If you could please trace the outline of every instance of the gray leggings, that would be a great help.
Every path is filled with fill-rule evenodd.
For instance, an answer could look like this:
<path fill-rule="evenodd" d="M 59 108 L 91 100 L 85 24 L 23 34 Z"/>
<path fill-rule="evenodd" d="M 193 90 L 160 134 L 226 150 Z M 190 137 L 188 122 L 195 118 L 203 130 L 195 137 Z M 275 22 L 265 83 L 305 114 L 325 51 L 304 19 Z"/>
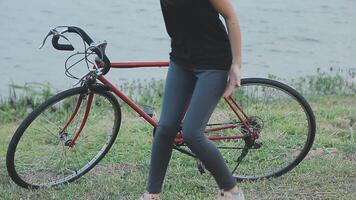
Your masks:
<path fill-rule="evenodd" d="M 236 183 L 225 163 L 223 158 L 220 152 L 212 142 L 208 139 L 204 133 L 205 127 L 214 109 L 222 95 L 226 85 L 229 71 L 225 70 L 186 68 L 171 61 L 169 66 L 165 84 L 164 94 L 160 118 L 153 141 L 152 147 L 149 176 L 146 190 L 151 193 L 159 193 L 161 189 L 169 161 L 171 157 L 174 138 L 178 132 L 182 121 L 182 132 L 184 140 L 188 146 L 198 157 L 213 176 L 220 189 L 231 189 Z M 185 106 L 189 103 L 190 99 L 190 103 L 186 115 L 182 120 Z"/>

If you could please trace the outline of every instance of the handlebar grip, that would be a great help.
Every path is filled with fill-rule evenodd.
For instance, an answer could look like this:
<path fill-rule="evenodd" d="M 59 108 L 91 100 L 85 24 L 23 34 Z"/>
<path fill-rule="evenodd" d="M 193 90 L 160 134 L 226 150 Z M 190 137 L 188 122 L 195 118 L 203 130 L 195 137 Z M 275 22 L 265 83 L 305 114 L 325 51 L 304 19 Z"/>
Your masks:
<path fill-rule="evenodd" d="M 68 44 L 60 44 L 58 43 L 60 36 L 56 35 L 52 37 L 52 44 L 55 49 L 60 50 L 69 51 L 73 51 L 74 49 L 74 47 L 72 45 Z"/>
<path fill-rule="evenodd" d="M 93 41 L 85 31 L 78 27 L 73 26 L 69 26 L 68 28 L 68 32 L 72 33 L 76 33 L 80 35 L 87 44 L 90 45 L 92 42 L 93 44 Z"/>

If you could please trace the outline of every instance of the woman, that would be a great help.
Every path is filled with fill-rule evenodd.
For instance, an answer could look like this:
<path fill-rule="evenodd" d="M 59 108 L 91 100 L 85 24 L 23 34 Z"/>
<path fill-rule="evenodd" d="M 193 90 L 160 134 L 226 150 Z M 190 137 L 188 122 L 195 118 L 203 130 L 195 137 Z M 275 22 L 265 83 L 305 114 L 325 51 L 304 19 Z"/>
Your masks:
<path fill-rule="evenodd" d="M 214 144 L 205 136 L 204 129 L 215 107 L 222 96 L 227 97 L 232 93 L 235 87 L 240 86 L 241 48 L 241 37 L 239 23 L 235 12 L 229 0 L 161 0 L 161 7 L 167 31 L 171 39 L 170 63 L 167 75 L 160 119 L 156 129 L 152 147 L 149 176 L 146 191 L 141 197 L 140 200 L 159 199 L 164 178 L 171 155 L 173 142 L 182 122 L 182 132 L 184 140 L 188 146 L 196 155 L 214 177 L 219 187 L 218 199 L 244 199 L 242 191 L 236 185 L 236 181 L 232 176 L 223 159 L 221 154 Z M 224 17 L 228 32 L 219 18 L 219 13 Z M 189 105 L 186 115 L 183 120 L 183 112 L 186 105 Z"/>

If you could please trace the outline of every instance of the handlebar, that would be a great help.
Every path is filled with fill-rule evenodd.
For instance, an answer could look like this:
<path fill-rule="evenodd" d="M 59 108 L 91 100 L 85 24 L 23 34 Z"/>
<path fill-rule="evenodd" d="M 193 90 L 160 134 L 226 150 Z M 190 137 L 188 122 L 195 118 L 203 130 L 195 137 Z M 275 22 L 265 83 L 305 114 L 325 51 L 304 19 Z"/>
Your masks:
<path fill-rule="evenodd" d="M 63 34 L 67 32 L 71 33 L 75 33 L 79 35 L 83 40 L 85 43 L 89 45 L 90 50 L 91 50 L 97 55 L 99 59 L 99 63 L 102 63 L 100 62 L 101 60 L 104 66 L 101 70 L 101 74 L 105 75 L 109 71 L 111 67 L 111 63 L 105 53 L 106 42 L 102 44 L 96 45 L 95 45 L 93 40 L 90 37 L 85 31 L 78 27 L 72 26 L 59 26 L 49 32 L 45 38 L 40 48 L 43 46 L 47 38 L 51 35 L 53 35 L 52 40 L 52 44 L 54 48 L 58 50 L 69 51 L 73 51 L 74 49 L 73 45 L 69 44 L 59 44 L 59 40 L 61 37 L 68 41 L 69 43 L 69 41 Z M 58 28 L 66 28 L 66 30 L 59 32 L 55 29 Z"/>

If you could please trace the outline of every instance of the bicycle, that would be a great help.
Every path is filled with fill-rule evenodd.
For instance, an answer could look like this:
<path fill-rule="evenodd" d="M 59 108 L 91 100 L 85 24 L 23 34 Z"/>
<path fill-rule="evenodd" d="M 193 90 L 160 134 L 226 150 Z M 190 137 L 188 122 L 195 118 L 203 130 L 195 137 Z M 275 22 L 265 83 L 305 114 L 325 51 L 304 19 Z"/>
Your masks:
<path fill-rule="evenodd" d="M 66 75 L 77 80 L 80 85 L 61 92 L 49 98 L 32 111 L 18 127 L 9 144 L 6 157 L 7 169 L 10 176 L 15 183 L 22 187 L 34 189 L 72 182 L 90 171 L 106 154 L 113 144 L 118 134 L 121 123 L 121 108 L 117 98 L 121 99 L 153 127 L 153 136 L 158 122 L 153 116 L 152 109 L 138 105 L 110 82 L 105 76 L 111 68 L 164 67 L 168 66 L 169 62 L 110 62 L 105 53 L 106 41 L 96 44 L 81 28 L 70 26 L 60 26 L 51 30 L 44 39 L 41 48 L 45 43 L 48 37 L 52 36 L 52 44 L 55 49 L 67 51 L 75 50 L 73 46 L 64 34 L 69 33 L 75 33 L 82 38 L 85 50 L 72 55 L 85 55 L 82 59 L 68 67 L 68 58 L 65 63 Z M 313 144 L 316 128 L 315 117 L 309 104 L 299 93 L 289 86 L 278 81 L 261 78 L 243 78 L 241 82 L 241 87 L 228 97 L 221 98 L 212 115 L 205 130 L 207 137 L 216 143 L 233 175 L 238 181 L 251 180 L 281 176 L 296 167 L 305 157 Z M 201 174 L 205 172 L 204 166 L 187 147 L 179 130 L 174 141 L 174 149 L 197 160 L 197 167 Z M 70 70 L 74 65 L 84 60 L 89 71 L 80 78 L 73 75 Z M 59 44 L 59 38 L 67 40 L 69 44 Z M 94 60 L 90 59 L 91 55 L 96 56 Z"/>

